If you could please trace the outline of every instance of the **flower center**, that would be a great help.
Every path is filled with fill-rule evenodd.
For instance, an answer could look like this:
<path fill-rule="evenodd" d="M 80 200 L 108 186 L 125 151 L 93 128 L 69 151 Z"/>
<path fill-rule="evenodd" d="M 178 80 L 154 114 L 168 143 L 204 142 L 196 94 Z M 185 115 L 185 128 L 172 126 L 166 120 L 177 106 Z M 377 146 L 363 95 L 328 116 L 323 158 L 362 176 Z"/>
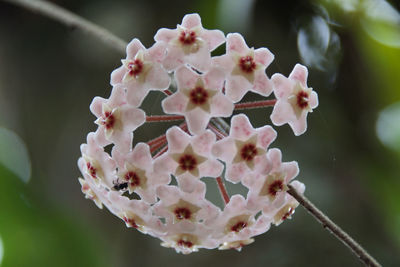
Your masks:
<path fill-rule="evenodd" d="M 286 220 L 288 218 L 293 214 L 295 210 L 294 208 L 290 206 L 287 211 L 282 217 L 282 220 Z"/>
<path fill-rule="evenodd" d="M 191 211 L 187 208 L 177 207 L 179 208 L 176 208 L 174 212 L 176 217 L 178 220 L 189 219 L 191 218 Z"/>
<path fill-rule="evenodd" d="M 196 159 L 191 155 L 184 155 L 180 157 L 179 161 L 179 165 L 182 170 L 186 171 L 190 171 L 195 169 L 197 164 Z"/>
<path fill-rule="evenodd" d="M 136 59 L 128 63 L 127 67 L 129 71 L 130 72 L 128 72 L 130 76 L 136 76 L 140 74 L 143 70 L 143 63 L 140 59 Z"/>
<path fill-rule="evenodd" d="M 193 31 L 183 31 L 180 33 L 179 40 L 183 45 L 192 45 L 196 40 L 196 33 Z"/>
<path fill-rule="evenodd" d="M 236 232 L 240 232 L 242 230 L 246 227 L 247 227 L 247 222 L 243 221 L 240 221 L 238 222 L 234 225 L 231 227 L 231 231 Z"/>
<path fill-rule="evenodd" d="M 180 239 L 177 241 L 177 245 L 181 247 L 185 247 L 190 248 L 194 245 L 193 244 L 191 241 L 186 241 L 182 239 Z"/>
<path fill-rule="evenodd" d="M 129 182 L 131 186 L 135 187 L 140 185 L 140 177 L 135 173 L 137 172 L 129 171 L 124 175 L 125 180 Z"/>
<path fill-rule="evenodd" d="M 106 111 L 104 114 L 103 118 L 101 123 L 107 128 L 105 129 L 109 129 L 113 128 L 113 127 L 115 123 L 115 118 L 111 111 Z"/>
<path fill-rule="evenodd" d="M 309 98 L 309 94 L 303 90 L 299 92 L 296 97 L 297 99 L 297 105 L 302 109 L 306 108 L 308 106 Z"/>
<path fill-rule="evenodd" d="M 242 71 L 246 73 L 250 73 L 254 71 L 256 68 L 256 64 L 253 59 L 253 57 L 249 56 L 243 56 L 245 57 L 241 57 L 239 61 L 239 66 Z"/>
<path fill-rule="evenodd" d="M 247 144 L 242 147 L 240 154 L 243 160 L 248 161 L 252 161 L 257 154 L 257 149 L 255 145 L 250 143 L 251 144 Z"/>
<path fill-rule="evenodd" d="M 206 90 L 202 87 L 196 87 L 190 91 L 190 100 L 193 104 L 198 105 L 202 105 L 206 102 L 208 98 L 208 94 Z"/>
<path fill-rule="evenodd" d="M 125 222 L 127 224 L 132 227 L 137 229 L 139 227 L 136 223 L 134 219 L 126 217 L 125 215 L 123 218 L 123 219 Z"/>
<path fill-rule="evenodd" d="M 86 167 L 87 165 L 87 169 L 92 178 L 96 179 L 97 177 L 96 172 L 96 168 L 89 162 L 87 162 Z"/>
<path fill-rule="evenodd" d="M 283 182 L 281 180 L 277 180 L 270 184 L 268 191 L 270 195 L 275 196 L 276 196 L 277 193 L 282 191 L 283 189 Z"/>

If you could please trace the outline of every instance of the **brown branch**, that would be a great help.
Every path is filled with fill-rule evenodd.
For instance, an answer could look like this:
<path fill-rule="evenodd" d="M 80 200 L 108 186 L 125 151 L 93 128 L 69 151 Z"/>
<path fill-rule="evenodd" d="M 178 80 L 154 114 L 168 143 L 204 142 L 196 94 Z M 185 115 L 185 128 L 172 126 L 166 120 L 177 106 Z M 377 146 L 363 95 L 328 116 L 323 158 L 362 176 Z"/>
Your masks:
<path fill-rule="evenodd" d="M 69 27 L 77 28 L 90 35 L 102 41 L 106 44 L 122 53 L 125 53 L 126 42 L 112 34 L 112 33 L 101 27 L 81 17 L 54 4 L 40 0 L 3 0 L 53 19 L 62 23 Z M 367 266 L 382 266 L 371 256 L 352 238 L 318 209 L 305 197 L 299 194 L 294 188 L 289 185 L 289 189 L 288 193 L 292 195 L 308 212 L 337 238 L 347 246 Z M 221 118 L 215 118 L 211 120 L 217 128 L 227 134 L 230 128 L 228 124 Z M 155 158 L 164 153 L 169 148 L 166 146 L 153 157 Z"/>
<path fill-rule="evenodd" d="M 49 2 L 40 0 L 2 0 L 21 7 L 26 9 L 57 21 L 65 25 L 70 28 L 75 29 L 75 28 L 94 37 L 110 47 L 124 54 L 126 49 L 127 43 L 107 30 L 75 14 L 59 6 Z"/>
<path fill-rule="evenodd" d="M 324 228 L 331 232 L 334 236 L 345 244 L 353 253 L 357 255 L 360 260 L 367 266 L 372 266 L 376 267 L 381 266 L 378 262 L 351 237 L 337 225 L 332 221 L 321 211 L 303 195 L 299 194 L 293 186 L 288 185 L 289 189 L 287 192 L 297 200 L 315 219 L 321 223 Z"/>

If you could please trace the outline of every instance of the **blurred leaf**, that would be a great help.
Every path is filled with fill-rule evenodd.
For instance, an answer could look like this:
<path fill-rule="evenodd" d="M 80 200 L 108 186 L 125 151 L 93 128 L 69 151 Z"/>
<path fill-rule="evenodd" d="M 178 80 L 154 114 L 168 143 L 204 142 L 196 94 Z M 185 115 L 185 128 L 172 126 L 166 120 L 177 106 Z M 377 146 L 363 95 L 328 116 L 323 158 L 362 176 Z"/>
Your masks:
<path fill-rule="evenodd" d="M 26 183 L 29 181 L 31 174 L 31 164 L 28 153 L 27 149 L 22 139 L 13 132 L 9 130 L 4 128 L 0 128 L 0 164 L 2 164 L 24 182 Z"/>
<path fill-rule="evenodd" d="M 43 267 L 50 266 L 86 266 L 111 266 L 106 260 L 106 254 L 100 249 L 101 244 L 93 234 L 89 226 L 83 227 L 78 225 L 76 217 L 73 219 L 68 217 L 68 214 L 64 211 L 59 210 L 53 211 L 49 208 L 50 203 L 39 201 L 31 197 L 25 185 L 20 181 L 10 172 L 0 165 L 0 208 L 0 235 L 2 239 L 4 251 L 2 267 L 14 266 L 23 267 L 39 266 Z"/>
<path fill-rule="evenodd" d="M 387 107 L 379 113 L 378 119 L 376 125 L 377 135 L 383 144 L 384 144 L 389 148 L 394 150 L 400 153 L 400 102 L 391 105 Z"/>
<path fill-rule="evenodd" d="M 298 50 L 305 65 L 316 68 L 323 71 L 331 71 L 335 69 L 338 61 L 338 56 L 340 52 L 340 40 L 336 33 L 331 30 L 326 20 L 320 16 L 314 16 L 312 19 L 305 23 L 305 25 L 299 29 L 297 39 Z"/>

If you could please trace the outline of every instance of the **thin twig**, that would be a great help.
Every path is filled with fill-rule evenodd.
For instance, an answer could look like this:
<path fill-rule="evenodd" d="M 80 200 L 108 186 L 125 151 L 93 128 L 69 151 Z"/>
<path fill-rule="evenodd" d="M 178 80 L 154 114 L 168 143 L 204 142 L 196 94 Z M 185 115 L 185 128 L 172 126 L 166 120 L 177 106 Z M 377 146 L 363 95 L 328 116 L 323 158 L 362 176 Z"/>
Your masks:
<path fill-rule="evenodd" d="M 357 255 L 362 262 L 367 266 L 372 266 L 376 267 L 381 266 L 378 262 L 351 237 L 337 225 L 332 221 L 321 211 L 304 196 L 298 193 L 294 187 L 288 184 L 289 189 L 287 192 L 295 198 L 314 218 L 322 224 L 325 229 L 329 230 L 332 234 L 346 245 L 353 253 Z"/>
<path fill-rule="evenodd" d="M 65 25 L 70 28 L 75 29 L 79 29 L 84 32 L 100 40 L 110 47 L 124 54 L 126 49 L 127 43 L 107 30 L 65 9 L 59 6 L 49 2 L 40 0 L 2 0 L 8 2 L 44 16 L 55 20 Z"/>
<path fill-rule="evenodd" d="M 54 4 L 40 0 L 2 0 L 11 3 L 48 17 L 60 22 L 70 27 L 77 28 L 102 41 L 106 44 L 120 52 L 125 53 L 126 42 L 111 33 L 105 29 L 62 8 Z M 353 253 L 359 257 L 362 262 L 368 266 L 382 266 L 371 256 L 354 240 L 345 232 L 318 209 L 305 197 L 299 194 L 293 187 L 289 185 L 289 193 L 305 208 L 327 229 L 334 234 L 334 236 L 348 246 Z M 230 127 L 222 118 L 214 118 L 212 121 L 216 127 L 226 133 L 229 133 Z M 166 146 L 153 157 L 156 158 L 167 150 L 169 148 Z"/>

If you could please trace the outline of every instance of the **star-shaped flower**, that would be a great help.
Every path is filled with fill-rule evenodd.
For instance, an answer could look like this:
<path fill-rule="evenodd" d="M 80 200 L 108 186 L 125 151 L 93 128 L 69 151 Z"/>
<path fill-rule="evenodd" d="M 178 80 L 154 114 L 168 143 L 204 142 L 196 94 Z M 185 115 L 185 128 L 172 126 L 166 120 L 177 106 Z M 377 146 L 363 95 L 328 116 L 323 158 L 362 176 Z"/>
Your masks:
<path fill-rule="evenodd" d="M 117 86 L 113 88 L 110 98 L 106 99 L 99 97 L 94 98 L 90 106 L 91 111 L 98 119 L 94 122 L 99 125 L 98 133 L 98 140 L 103 140 L 107 142 L 100 145 L 106 145 L 112 142 L 121 147 L 124 147 L 131 142 L 133 135 L 133 131 L 145 122 L 145 114 L 143 110 L 134 107 L 126 103 L 126 94 L 122 86 Z M 103 134 L 106 138 L 101 138 Z"/>
<path fill-rule="evenodd" d="M 257 209 L 261 208 L 267 205 L 281 206 L 285 198 L 285 193 L 288 189 L 287 185 L 292 179 L 298 175 L 299 171 L 298 165 L 296 161 L 288 162 L 282 162 L 282 154 L 280 150 L 276 148 L 268 150 L 267 154 L 267 158 L 270 163 L 270 167 L 263 172 L 255 173 L 246 177 L 243 181 L 243 184 L 249 188 L 248 197 L 248 205 L 250 208 Z"/>
<path fill-rule="evenodd" d="M 165 58 L 165 44 L 159 43 L 154 45 L 147 50 L 138 39 L 134 39 L 127 45 L 127 58 L 122 61 L 123 65 L 111 73 L 111 85 L 122 85 L 127 91 L 127 99 L 128 103 L 136 107 L 140 106 L 143 100 L 147 95 L 150 90 L 164 90 L 168 88 L 170 84 L 170 79 L 168 73 L 162 66 L 160 62 Z"/>
<path fill-rule="evenodd" d="M 112 180 L 115 176 L 116 163 L 109 155 L 109 154 L 105 152 L 103 147 L 99 145 L 97 141 L 96 134 L 92 132 L 88 134 L 87 139 L 87 144 L 82 144 L 80 148 L 81 149 L 82 157 L 78 161 L 78 165 L 82 174 L 84 175 L 85 179 L 90 179 L 97 184 L 103 184 L 108 185 L 112 184 Z"/>
<path fill-rule="evenodd" d="M 236 183 L 242 179 L 250 172 L 254 171 L 258 168 L 264 168 L 269 165 L 265 155 L 268 147 L 276 137 L 276 133 L 271 126 L 265 126 L 255 129 L 252 126 L 247 116 L 242 113 L 231 118 L 231 128 L 229 136 L 217 142 L 212 149 L 213 154 L 219 159 L 223 160 L 226 164 L 226 169 L 225 178 L 230 181 Z"/>
<path fill-rule="evenodd" d="M 170 181 L 170 177 L 166 174 L 156 174 L 153 169 L 153 161 L 148 144 L 143 143 L 137 143 L 132 151 L 125 153 L 115 146 L 112 151 L 112 158 L 116 161 L 118 168 L 118 178 L 120 182 L 127 183 L 128 187 L 129 193 L 135 192 L 146 202 L 152 204 L 157 201 L 156 193 L 156 189 L 158 186 L 168 184 Z"/>
<path fill-rule="evenodd" d="M 85 179 L 79 178 L 78 177 L 79 182 L 81 185 L 81 189 L 84 194 L 85 194 L 85 198 L 93 200 L 98 208 L 102 209 L 103 207 L 101 200 L 99 198 L 94 191 L 89 183 Z"/>
<path fill-rule="evenodd" d="M 154 38 L 156 42 L 167 43 L 167 54 L 163 64 L 166 69 L 170 71 L 173 70 L 186 63 L 198 70 L 202 72 L 206 71 L 211 66 L 211 56 L 210 52 L 220 45 L 225 42 L 225 36 L 220 30 L 207 30 L 202 27 L 200 16 L 197 14 L 189 14 L 184 17 L 181 25 L 177 25 L 177 29 L 160 29 L 156 34 Z"/>
<path fill-rule="evenodd" d="M 296 65 L 288 78 L 287 78 L 280 74 L 274 74 L 272 78 L 271 77 L 274 87 L 274 93 L 277 99 L 275 106 L 271 115 L 271 119 L 274 124 L 278 126 L 288 123 L 296 136 L 303 134 L 306 130 L 307 126 L 307 114 L 318 106 L 318 98 L 317 93 L 307 86 L 307 80 L 308 72 L 306 67 L 299 64 Z"/>
<path fill-rule="evenodd" d="M 159 186 L 157 190 L 157 196 L 161 199 L 154 207 L 154 211 L 157 216 L 165 218 L 167 223 L 178 223 L 182 221 L 200 222 L 206 225 L 208 225 L 214 221 L 219 215 L 220 211 L 214 204 L 205 199 L 206 188 L 204 183 L 197 183 L 193 191 L 189 193 L 184 192 L 175 186 Z"/>
<path fill-rule="evenodd" d="M 285 195 L 284 193 L 284 199 L 280 204 L 280 206 L 270 205 L 265 205 L 263 211 L 263 215 L 271 217 L 274 224 L 277 226 L 287 219 L 290 219 L 291 217 L 294 213 L 296 208 L 299 204 L 297 200 L 290 195 L 286 193 Z M 305 185 L 298 181 L 296 180 L 290 183 L 299 194 L 303 194 L 305 190 Z"/>
<path fill-rule="evenodd" d="M 172 127 L 167 131 L 166 135 L 168 143 L 168 151 L 155 160 L 154 166 L 155 172 L 171 174 L 176 176 L 179 185 L 182 190 L 188 192 L 193 191 L 196 185 L 201 177 L 218 177 L 222 172 L 223 166 L 211 153 L 211 148 L 215 142 L 215 134 L 208 130 L 203 132 L 201 135 L 191 136 L 182 131 L 179 127 Z"/>
<path fill-rule="evenodd" d="M 237 33 L 227 35 L 227 54 L 213 58 L 213 63 L 225 70 L 227 76 L 225 88 L 227 96 L 234 102 L 239 102 L 248 91 L 251 91 L 262 95 L 263 96 L 269 96 L 272 91 L 272 84 L 270 80 L 266 75 L 265 70 L 274 59 L 274 55 L 266 48 L 258 48 L 260 49 L 249 48 L 241 35 Z"/>
<path fill-rule="evenodd" d="M 224 73 L 218 69 L 212 69 L 204 75 L 199 75 L 186 67 L 180 67 L 175 73 L 175 77 L 177 81 L 178 91 L 172 95 L 163 100 L 162 105 L 164 112 L 170 114 L 175 114 L 184 115 L 190 132 L 194 134 L 198 134 L 205 130 L 209 122 L 212 117 L 229 117 L 233 111 L 233 102 L 222 93 L 222 90 L 224 82 Z"/>

